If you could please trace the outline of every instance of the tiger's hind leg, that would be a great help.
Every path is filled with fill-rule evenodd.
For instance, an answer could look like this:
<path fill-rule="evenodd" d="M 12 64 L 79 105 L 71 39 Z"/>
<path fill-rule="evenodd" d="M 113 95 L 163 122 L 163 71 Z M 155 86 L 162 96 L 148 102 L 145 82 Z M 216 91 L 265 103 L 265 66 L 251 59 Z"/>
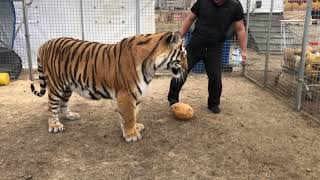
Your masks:
<path fill-rule="evenodd" d="M 136 101 L 128 92 L 122 91 L 124 92 L 119 92 L 117 96 L 117 100 L 119 111 L 120 116 L 122 121 L 121 125 L 123 136 L 127 142 L 132 142 L 140 140 L 142 137 L 141 132 L 144 128 L 144 125 L 140 123 L 137 123 L 136 114 L 137 113 L 136 108 Z"/>
<path fill-rule="evenodd" d="M 50 116 L 51 116 L 48 120 L 48 131 L 51 132 L 60 132 L 64 130 L 64 126 L 63 125 L 59 120 L 59 111 L 60 107 L 59 103 L 60 99 L 58 96 L 53 94 L 50 89 L 48 96 L 49 100 L 48 105 L 48 110 L 49 110 L 51 114 Z"/>
<path fill-rule="evenodd" d="M 70 110 L 69 101 L 70 98 L 72 94 L 72 92 L 68 87 L 63 93 L 63 100 L 62 98 L 59 102 L 60 107 L 60 111 L 65 118 L 69 120 L 76 120 L 80 119 L 80 115 L 77 113 L 75 113 Z"/>

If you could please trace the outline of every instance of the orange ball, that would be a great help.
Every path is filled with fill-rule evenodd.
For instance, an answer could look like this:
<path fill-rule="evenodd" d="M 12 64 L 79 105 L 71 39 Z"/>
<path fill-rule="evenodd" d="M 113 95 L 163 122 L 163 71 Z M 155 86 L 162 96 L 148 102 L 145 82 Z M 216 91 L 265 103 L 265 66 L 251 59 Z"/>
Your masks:
<path fill-rule="evenodd" d="M 179 102 L 178 103 L 174 103 L 176 104 L 171 105 L 171 109 L 175 117 L 176 118 L 180 120 L 190 120 L 192 118 L 194 113 L 192 107 L 187 104 Z"/>

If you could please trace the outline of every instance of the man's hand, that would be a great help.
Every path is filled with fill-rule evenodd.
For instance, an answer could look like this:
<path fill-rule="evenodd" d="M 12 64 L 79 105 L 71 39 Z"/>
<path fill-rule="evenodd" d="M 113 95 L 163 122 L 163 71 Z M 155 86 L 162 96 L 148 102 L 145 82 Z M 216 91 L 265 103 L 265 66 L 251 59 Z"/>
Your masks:
<path fill-rule="evenodd" d="M 188 31 L 191 26 L 196 19 L 197 19 L 197 15 L 195 14 L 191 11 L 189 11 L 189 13 L 185 20 L 184 21 L 180 30 L 180 37 L 183 38 Z"/>
<path fill-rule="evenodd" d="M 241 52 L 242 59 L 242 63 L 245 64 L 247 60 L 247 52 Z"/>
<path fill-rule="evenodd" d="M 237 36 L 238 36 L 241 50 L 242 61 L 243 65 L 246 61 L 247 59 L 247 54 L 246 39 L 247 39 L 246 34 L 245 28 L 243 20 L 239 20 L 241 21 L 236 21 L 234 24 Z"/>

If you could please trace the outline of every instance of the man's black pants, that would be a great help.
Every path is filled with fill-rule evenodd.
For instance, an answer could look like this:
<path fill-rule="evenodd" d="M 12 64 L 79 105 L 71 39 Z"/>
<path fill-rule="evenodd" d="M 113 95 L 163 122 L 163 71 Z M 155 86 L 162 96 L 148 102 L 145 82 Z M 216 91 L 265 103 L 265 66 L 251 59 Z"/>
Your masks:
<path fill-rule="evenodd" d="M 210 45 L 205 47 L 203 46 L 199 46 L 198 44 L 190 42 L 186 47 L 188 63 L 188 69 L 186 75 L 185 73 L 184 81 L 180 81 L 174 78 L 171 80 L 169 93 L 168 94 L 168 100 L 170 103 L 179 101 L 179 93 L 187 78 L 188 74 L 195 65 L 202 59 L 204 60 L 204 64 L 207 75 L 209 80 L 208 83 L 208 91 L 209 95 L 208 100 L 208 106 L 211 107 L 216 105 L 220 105 L 220 99 L 222 90 L 221 71 L 221 65 L 222 53 L 223 43 L 219 43 L 214 45 Z"/>

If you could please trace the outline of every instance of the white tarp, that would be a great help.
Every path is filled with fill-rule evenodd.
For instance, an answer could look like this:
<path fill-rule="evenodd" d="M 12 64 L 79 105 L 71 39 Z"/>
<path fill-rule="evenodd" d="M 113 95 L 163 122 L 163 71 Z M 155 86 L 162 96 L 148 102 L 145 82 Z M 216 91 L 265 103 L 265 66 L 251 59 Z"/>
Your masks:
<path fill-rule="evenodd" d="M 0 47 L 12 49 L 14 36 L 15 26 L 15 13 L 13 3 L 9 0 L 1 0 L 0 3 Z"/>
<path fill-rule="evenodd" d="M 257 13 L 268 13 L 270 12 L 271 4 L 271 0 L 250 0 L 250 11 L 251 13 L 253 9 L 254 11 L 252 12 Z M 276 13 L 280 13 L 284 11 L 284 1 L 282 0 L 272 0 L 274 1 L 273 12 Z M 247 10 L 247 1 L 249 0 L 239 0 L 244 8 L 245 14 Z M 256 7 L 256 3 L 257 1 L 261 1 L 262 3 L 260 8 L 254 8 Z"/>
<path fill-rule="evenodd" d="M 68 0 L 59 0 L 55 1 L 49 0 L 33 0 L 31 5 L 28 5 L 28 17 L 30 36 L 33 64 L 33 68 L 37 67 L 36 61 L 37 49 L 42 43 L 52 38 L 64 36 L 77 38 L 81 39 L 82 35 L 80 1 Z M 119 41 L 125 37 L 131 36 L 136 34 L 136 0 L 83 0 L 83 17 L 84 27 L 83 31 L 85 40 L 96 41 L 104 43 L 114 43 Z M 140 0 L 140 33 L 151 33 L 155 32 L 155 23 L 154 0 Z M 28 68 L 27 63 L 24 30 L 22 25 L 19 31 L 15 43 L 15 49 L 23 60 L 23 67 Z M 22 7 L 21 2 L 15 2 L 18 24 L 22 22 Z"/>

